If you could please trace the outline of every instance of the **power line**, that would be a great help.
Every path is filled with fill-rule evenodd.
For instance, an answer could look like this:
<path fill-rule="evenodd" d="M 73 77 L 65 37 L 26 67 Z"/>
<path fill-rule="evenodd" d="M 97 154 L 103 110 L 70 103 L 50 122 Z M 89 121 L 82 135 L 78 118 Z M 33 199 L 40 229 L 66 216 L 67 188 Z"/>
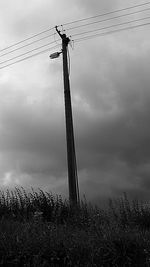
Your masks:
<path fill-rule="evenodd" d="M 135 14 L 141 12 L 148 10 L 150 10 L 150 8 L 149 8 L 147 9 L 146 9 L 134 12 L 127 14 L 120 15 L 115 17 L 109 18 L 102 20 L 90 23 L 88 23 L 83 25 L 75 26 L 77 27 L 68 28 L 65 30 L 70 30 L 83 27 L 84 26 L 88 26 L 93 24 L 100 23 L 105 21 L 114 19 L 126 16 Z M 1 55 L 0 56 L 1 57 L 6 56 L 4 55 L 10 54 L 16 51 L 31 45 L 40 41 L 48 38 L 53 36 L 55 34 L 51 34 L 51 35 L 46 36 L 39 39 L 31 42 L 27 44 L 12 50 Z M 107 27 L 101 29 L 105 29 L 110 27 L 122 25 L 120 24 L 116 25 L 114 25 Z M 79 35 L 83 33 L 78 33 L 80 34 L 76 34 L 74 35 Z M 58 39 L 56 40 L 54 41 L 56 42 L 60 40 Z M 144 18 L 142 19 L 146 19 L 148 18 Z M 99 30 L 100 30 L 100 29 L 96 29 Z M 129 23 L 128 21 L 127 23 Z"/>
<path fill-rule="evenodd" d="M 79 42 L 84 41 L 90 39 L 91 39 L 102 36 L 114 33 L 119 32 L 126 30 L 128 30 L 144 26 L 150 25 L 150 21 L 149 23 L 146 23 L 132 26 L 123 28 L 110 31 L 104 32 L 105 33 L 96 34 L 80 38 L 74 39 L 74 42 Z M 41 54 L 46 52 L 52 50 L 52 49 L 57 47 L 61 45 L 58 44 L 57 45 L 47 49 L 34 54 L 24 58 L 11 63 L 4 66 L 0 67 L 0 69 L 2 69 L 15 64 L 25 60 Z M 30 50 L 29 52 L 31 52 Z"/>
<path fill-rule="evenodd" d="M 31 42 L 27 44 L 12 50 L 1 55 L 0 56 L 1 57 L 5 56 L 6 55 L 14 52 L 21 49 L 31 45 L 40 41 L 48 38 L 54 35 L 52 34 L 50 35 L 49 35 L 45 37 L 39 39 Z M 56 39 L 55 42 L 57 41 Z"/>
<path fill-rule="evenodd" d="M 111 20 L 124 17 L 127 16 L 129 16 L 135 14 L 140 13 L 144 11 L 150 10 L 150 8 L 148 8 L 146 9 L 140 10 L 133 12 L 125 14 L 119 15 L 114 17 L 108 18 L 102 20 L 91 22 L 84 24 L 83 24 L 76 26 L 65 29 L 66 30 L 71 30 L 84 27 L 87 26 L 99 23 Z"/>
<path fill-rule="evenodd" d="M 96 37 L 104 35 L 121 31 L 135 28 L 145 26 L 150 24 L 150 23 L 143 23 L 145 24 L 141 24 L 128 27 L 119 29 L 116 29 L 102 33 L 81 37 L 83 38 L 78 38 L 73 41 L 78 42 L 85 40 L 91 39 Z M 131 23 L 136 22 L 143 20 L 149 19 L 150 17 L 144 17 L 146 18 L 142 18 L 121 23 L 115 24 L 113 24 L 109 26 L 82 32 L 73 34 L 73 36 L 77 36 L 84 35 L 96 32 L 97 31 L 105 30 L 111 28 L 124 25 Z M 63 24 L 66 25 L 71 24 L 96 18 L 102 16 L 104 16 L 118 12 L 128 10 L 139 7 L 149 5 L 150 1 L 145 3 L 128 7 L 109 12 L 101 14 L 95 16 L 74 21 Z M 74 27 L 68 28 L 68 30 L 72 30 L 74 29 L 83 27 L 106 21 L 131 15 L 149 10 L 150 10 L 149 6 L 148 8 L 131 12 L 127 14 L 122 14 L 114 17 L 108 18 L 106 18 L 102 20 L 91 22 L 85 23 L 87 24 L 78 25 Z M 8 62 L 18 58 L 26 55 L 44 47 L 52 44 L 56 42 L 56 40 L 54 41 L 35 48 L 24 53 L 18 55 L 14 57 L 8 59 L 2 62 L 0 62 L 0 66 L 1 65 Z M 45 36 L 39 39 L 33 41 L 22 46 L 16 48 L 1 55 L 0 56 L 1 57 L 14 52 L 31 45 L 47 38 L 52 36 L 54 34 L 50 34 L 52 35 Z M 19 42 L 13 44 L 5 48 L 0 50 L 0 52 L 18 45 L 42 34 L 50 31 L 54 29 L 54 27 L 51 28 L 43 31 L 25 39 Z M 33 54 L 32 56 L 26 57 L 20 60 L 18 60 L 10 64 L 5 65 L 4 67 L 14 64 L 23 60 L 31 57 L 34 56 Z M 36 55 L 43 53 L 48 50 L 45 50 L 35 54 Z"/>
<path fill-rule="evenodd" d="M 65 23 L 62 25 L 59 26 L 67 25 L 75 23 L 84 21 L 96 18 L 102 16 L 104 16 L 116 13 L 117 12 L 119 12 L 132 9 L 135 8 L 142 7 L 140 6 L 145 6 L 150 4 L 150 2 L 145 2 L 145 3 L 124 8 L 115 10 L 110 12 L 99 14 L 95 16 L 93 16 L 86 18 L 81 19 L 66 23 Z M 0 50 L 0 52 L 4 51 L 8 49 L 18 45 L 29 40 L 52 30 L 54 30 L 54 27 L 52 27 L 50 28 L 45 30 L 31 36 L 27 38 L 15 43 Z M 144 11 L 144 10 L 140 11 L 134 12 L 136 13 Z M 37 42 L 41 40 L 39 39 L 34 42 L 38 41 Z M 77 27 L 81 27 L 80 25 Z M 46 38 L 48 37 L 45 37 L 42 39 Z M 147 11 L 149 9 L 148 7 Z M 109 18 L 105 19 L 108 20 L 108 19 Z M 124 16 L 123 14 L 122 16 Z M 20 47 L 19 49 L 21 49 Z M 146 12 L 146 9 L 145 10 Z M 93 23 L 94 25 L 94 22 Z"/>
<path fill-rule="evenodd" d="M 150 19 L 150 15 L 149 17 L 142 18 L 134 20 L 131 20 L 126 22 L 115 24 L 108 26 L 93 30 L 83 32 L 74 34 L 73 36 L 75 36 L 91 33 L 97 31 L 99 31 L 114 27 L 119 26 L 125 25 L 131 23 L 140 21 L 148 19 Z"/>
<path fill-rule="evenodd" d="M 145 26 L 150 25 L 150 21 L 149 23 L 146 23 L 132 26 L 123 28 L 110 31 L 104 32 L 105 33 L 96 34 L 80 38 L 75 39 L 73 40 L 75 43 L 90 39 L 91 39 L 102 36 L 114 33 L 123 31 L 132 29 Z"/>
<path fill-rule="evenodd" d="M 2 69 L 15 64 L 23 61 L 31 58 L 44 53 L 49 51 L 59 46 L 60 45 L 56 45 L 48 49 L 46 49 L 44 50 L 29 56 L 24 58 L 11 63 L 3 66 L 1 67 L 0 68 L 1 69 Z"/>
<path fill-rule="evenodd" d="M 0 62 L 0 65 L 10 61 L 18 58 L 25 55 L 37 50 L 49 45 L 53 44 L 54 43 L 56 42 L 54 40 L 53 42 L 43 45 L 37 48 L 35 48 L 31 50 L 17 56 L 11 58 L 2 62 Z"/>
<path fill-rule="evenodd" d="M 48 29 L 33 35 L 32 36 L 22 40 L 18 42 L 4 48 L 0 50 L 0 52 L 1 52 L 12 47 L 13 47 L 26 41 L 36 37 L 44 33 L 48 32 L 55 29 L 54 28 L 53 26 L 52 28 Z"/>
<path fill-rule="evenodd" d="M 59 26 L 63 26 L 76 23 L 92 19 L 103 16 L 113 14 L 117 12 L 119 12 L 131 9 L 136 8 L 143 6 L 149 5 L 150 3 L 150 2 L 144 2 L 146 3 L 131 6 L 129 7 L 124 8 L 115 10 L 113 11 L 108 12 L 99 14 L 95 16 L 87 17 L 82 19 L 76 20 L 62 24 L 63 25 L 59 25 Z"/>

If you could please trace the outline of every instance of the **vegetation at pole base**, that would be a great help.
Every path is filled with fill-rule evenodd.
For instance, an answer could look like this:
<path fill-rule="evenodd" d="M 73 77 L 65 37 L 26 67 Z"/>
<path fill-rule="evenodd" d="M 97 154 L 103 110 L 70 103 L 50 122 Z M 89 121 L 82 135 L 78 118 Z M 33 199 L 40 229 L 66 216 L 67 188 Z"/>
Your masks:
<path fill-rule="evenodd" d="M 92 205 L 85 200 L 80 202 L 80 206 L 73 210 L 66 199 L 64 202 L 59 194 L 55 196 L 50 193 L 40 190 L 36 191 L 33 189 L 28 193 L 22 188 L 15 188 L 14 190 L 0 191 L 0 266 L 23 267 L 21 266 L 31 267 L 29 266 L 38 267 L 72 267 L 84 266 L 87 267 L 103 267 L 150 266 L 150 206 L 136 200 L 130 202 L 125 194 L 119 199 L 110 200 L 107 207 L 103 209 Z"/>

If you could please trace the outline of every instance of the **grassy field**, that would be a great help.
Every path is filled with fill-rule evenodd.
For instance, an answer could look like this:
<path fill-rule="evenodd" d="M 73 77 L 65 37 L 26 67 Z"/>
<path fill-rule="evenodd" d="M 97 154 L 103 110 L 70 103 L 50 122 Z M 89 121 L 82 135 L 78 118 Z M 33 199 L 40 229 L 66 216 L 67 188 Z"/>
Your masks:
<path fill-rule="evenodd" d="M 88 204 L 85 200 L 81 202 L 80 208 L 73 211 L 70 207 L 68 201 L 63 201 L 61 196 L 54 196 L 50 193 L 41 190 L 35 191 L 33 189 L 28 193 L 22 188 L 16 188 L 12 191 L 0 191 L 0 266 L 19 266 L 50 267 L 58 266 L 63 267 L 72 266 L 76 267 L 80 266 L 91 267 L 107 267 L 142 266 L 150 266 L 150 207 L 136 200 L 131 202 L 127 198 L 126 193 L 119 199 L 109 201 L 108 207 L 104 210 L 95 206 Z"/>

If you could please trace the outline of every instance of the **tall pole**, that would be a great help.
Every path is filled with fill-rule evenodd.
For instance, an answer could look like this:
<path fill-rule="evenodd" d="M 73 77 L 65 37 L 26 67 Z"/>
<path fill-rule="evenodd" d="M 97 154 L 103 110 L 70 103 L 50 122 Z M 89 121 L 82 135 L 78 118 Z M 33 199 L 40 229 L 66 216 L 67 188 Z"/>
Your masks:
<path fill-rule="evenodd" d="M 62 45 L 63 65 L 63 69 L 64 89 L 65 109 L 66 127 L 66 133 L 67 149 L 67 153 L 68 173 L 69 195 L 70 204 L 75 206 L 80 203 L 79 202 L 79 194 L 78 181 L 77 172 L 76 155 L 75 151 L 74 134 L 73 126 L 72 109 L 71 101 L 70 86 L 68 64 L 67 50 L 70 39 L 65 35 L 67 34 L 61 34 L 59 30 L 58 30 L 56 25 L 56 30 L 57 32 L 60 36 L 62 40 Z"/>

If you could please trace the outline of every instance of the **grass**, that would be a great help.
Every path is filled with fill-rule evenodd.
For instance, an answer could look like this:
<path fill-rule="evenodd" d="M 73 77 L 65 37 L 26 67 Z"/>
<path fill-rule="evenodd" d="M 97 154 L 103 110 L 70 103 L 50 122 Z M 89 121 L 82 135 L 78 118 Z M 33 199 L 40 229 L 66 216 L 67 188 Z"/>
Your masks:
<path fill-rule="evenodd" d="M 110 200 L 108 205 L 105 210 L 92 205 L 85 200 L 81 202 L 80 208 L 73 211 L 70 206 L 67 200 L 63 201 L 60 195 L 55 196 L 50 193 L 39 190 L 35 192 L 33 188 L 28 194 L 23 188 L 15 188 L 13 191 L 0 191 L 0 266 L 15 266 L 19 267 L 23 266 L 48 267 L 48 266 L 55 267 L 59 266 L 62 267 L 72 266 L 101 267 L 150 266 L 150 211 L 149 206 L 136 200 L 130 202 L 125 193 L 121 198 L 114 200 Z"/>

